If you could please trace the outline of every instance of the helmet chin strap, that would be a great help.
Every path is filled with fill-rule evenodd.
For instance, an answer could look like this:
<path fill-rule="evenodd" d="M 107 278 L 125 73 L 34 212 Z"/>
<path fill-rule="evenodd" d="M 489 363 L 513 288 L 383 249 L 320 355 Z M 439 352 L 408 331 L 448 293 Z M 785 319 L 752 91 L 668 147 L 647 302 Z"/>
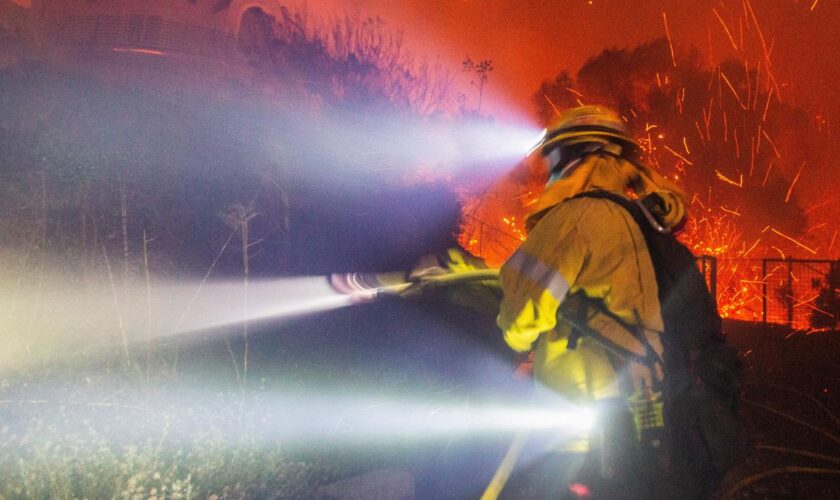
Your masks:
<path fill-rule="evenodd" d="M 584 156 L 581 156 L 569 162 L 558 172 L 551 175 L 549 180 L 549 184 L 566 177 L 578 166 L 582 163 Z"/>

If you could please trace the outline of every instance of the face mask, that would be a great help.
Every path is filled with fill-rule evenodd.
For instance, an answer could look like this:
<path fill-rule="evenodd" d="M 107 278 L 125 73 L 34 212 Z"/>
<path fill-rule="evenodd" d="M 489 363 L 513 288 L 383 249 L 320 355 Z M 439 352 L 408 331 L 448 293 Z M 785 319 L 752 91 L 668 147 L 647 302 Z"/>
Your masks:
<path fill-rule="evenodd" d="M 564 167 L 556 172 L 552 173 L 547 184 L 550 185 L 557 181 L 567 177 L 572 174 L 577 167 L 582 164 L 583 156 L 570 162 Z"/>

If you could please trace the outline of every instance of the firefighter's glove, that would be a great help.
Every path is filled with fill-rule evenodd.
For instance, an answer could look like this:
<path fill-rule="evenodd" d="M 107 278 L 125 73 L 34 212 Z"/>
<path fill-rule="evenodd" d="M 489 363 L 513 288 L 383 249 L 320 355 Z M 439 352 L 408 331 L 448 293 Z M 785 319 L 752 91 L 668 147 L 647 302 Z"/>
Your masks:
<path fill-rule="evenodd" d="M 451 272 L 441 260 L 440 256 L 433 254 L 428 254 L 420 258 L 409 273 L 408 277 L 410 281 L 420 283 L 426 280 L 428 277 L 447 273 Z"/>
<path fill-rule="evenodd" d="M 421 257 L 418 261 L 408 273 L 407 278 L 412 285 L 401 294 L 403 297 L 418 297 L 434 286 L 433 278 L 451 272 L 447 267 L 441 256 L 434 254 L 428 254 Z"/>

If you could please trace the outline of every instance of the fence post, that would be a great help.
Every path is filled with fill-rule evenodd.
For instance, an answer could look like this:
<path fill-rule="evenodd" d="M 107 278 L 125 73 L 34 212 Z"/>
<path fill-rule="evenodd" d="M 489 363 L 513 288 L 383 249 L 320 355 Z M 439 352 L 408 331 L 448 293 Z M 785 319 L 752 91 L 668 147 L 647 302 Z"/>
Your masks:
<path fill-rule="evenodd" d="M 786 297 L 786 302 L 788 307 L 787 322 L 788 326 L 793 327 L 793 305 L 794 301 L 793 294 L 793 261 L 791 257 L 788 257 L 788 283 L 787 290 L 790 296 Z"/>
<path fill-rule="evenodd" d="M 710 284 L 712 296 L 717 304 L 717 260 L 716 256 L 710 256 Z"/>
<path fill-rule="evenodd" d="M 767 302 L 768 300 L 767 295 L 768 291 L 767 280 L 767 259 L 762 259 L 762 316 L 765 327 L 767 323 Z"/>

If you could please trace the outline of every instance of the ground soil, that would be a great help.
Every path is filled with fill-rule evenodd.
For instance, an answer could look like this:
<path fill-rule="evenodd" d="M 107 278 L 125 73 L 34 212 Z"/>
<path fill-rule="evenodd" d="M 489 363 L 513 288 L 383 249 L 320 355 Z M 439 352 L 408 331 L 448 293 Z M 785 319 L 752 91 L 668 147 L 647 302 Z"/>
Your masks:
<path fill-rule="evenodd" d="M 840 351 L 840 334 L 833 332 L 806 333 L 798 332 L 779 326 L 756 323 L 726 322 L 726 332 L 731 342 L 742 351 L 746 365 L 742 414 L 755 447 L 749 458 L 728 475 L 721 490 L 722 496 L 744 481 L 755 479 L 757 475 L 774 469 L 799 467 L 798 471 L 771 476 L 738 490 L 734 498 L 792 498 L 831 499 L 840 497 L 840 443 L 836 436 L 840 436 L 840 366 L 837 356 Z M 825 455 L 821 458 L 808 457 L 794 450 Z"/>

